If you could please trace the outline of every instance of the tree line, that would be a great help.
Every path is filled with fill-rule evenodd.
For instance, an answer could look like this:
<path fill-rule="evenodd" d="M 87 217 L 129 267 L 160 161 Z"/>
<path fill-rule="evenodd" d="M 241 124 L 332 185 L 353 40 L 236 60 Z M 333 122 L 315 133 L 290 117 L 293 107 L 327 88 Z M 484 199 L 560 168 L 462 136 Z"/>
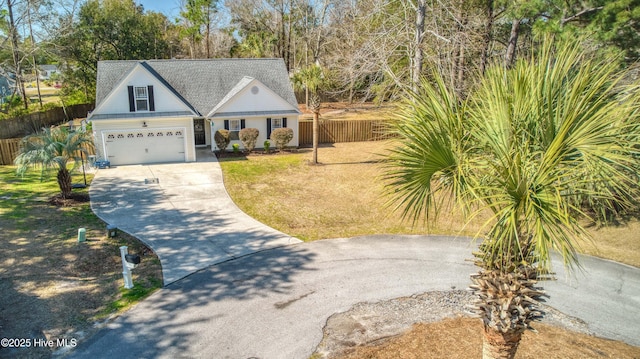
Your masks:
<path fill-rule="evenodd" d="M 134 0 L 3 0 L 0 13 L 0 60 L 3 76 L 15 77 L 14 95 L 21 94 L 24 107 L 28 102 L 24 92 L 24 78 L 40 64 L 55 63 L 63 70 L 63 99 L 69 102 L 91 101 L 95 98 L 96 61 L 183 58 L 274 57 L 283 58 L 292 75 L 315 65 L 323 69 L 323 99 L 354 101 L 395 99 L 403 89 L 420 87 L 420 77 L 436 72 L 444 77 L 460 96 L 464 96 L 490 63 L 500 62 L 510 68 L 518 57 L 527 56 L 538 47 L 537 35 L 552 34 L 559 38 L 584 37 L 585 51 L 622 54 L 623 66 L 632 66 L 640 56 L 640 0 L 258 0 L 180 0 L 180 14 L 174 18 L 148 10 Z"/>

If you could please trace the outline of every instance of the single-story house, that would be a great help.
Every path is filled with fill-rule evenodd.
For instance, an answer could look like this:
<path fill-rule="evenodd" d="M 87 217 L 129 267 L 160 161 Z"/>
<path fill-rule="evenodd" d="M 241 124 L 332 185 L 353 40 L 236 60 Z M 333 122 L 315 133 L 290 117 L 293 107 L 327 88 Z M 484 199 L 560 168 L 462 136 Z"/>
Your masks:
<path fill-rule="evenodd" d="M 217 149 L 213 139 L 216 130 L 229 129 L 232 140 L 229 149 L 235 142 L 242 146 L 237 136 L 242 128 L 256 128 L 260 131 L 256 146 L 260 148 L 273 129 L 281 127 L 293 128 L 294 137 L 289 146 L 298 146 L 298 119 L 300 112 L 283 59 L 208 59 L 197 60 L 99 61 L 98 66 L 96 92 L 96 106 L 87 119 L 92 124 L 98 160 L 110 160 L 112 165 L 138 164 L 165 162 L 191 162 L 196 160 L 196 148 L 210 146 L 212 151 Z"/>

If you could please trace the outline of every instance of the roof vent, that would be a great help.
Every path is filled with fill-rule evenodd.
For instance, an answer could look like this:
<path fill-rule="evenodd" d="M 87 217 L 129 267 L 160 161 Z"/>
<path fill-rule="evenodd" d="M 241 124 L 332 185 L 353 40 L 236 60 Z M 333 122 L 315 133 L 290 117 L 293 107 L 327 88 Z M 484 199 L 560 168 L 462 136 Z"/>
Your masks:
<path fill-rule="evenodd" d="M 253 86 L 251 89 L 251 93 L 254 94 L 254 95 L 259 93 L 259 88 L 257 86 Z"/>

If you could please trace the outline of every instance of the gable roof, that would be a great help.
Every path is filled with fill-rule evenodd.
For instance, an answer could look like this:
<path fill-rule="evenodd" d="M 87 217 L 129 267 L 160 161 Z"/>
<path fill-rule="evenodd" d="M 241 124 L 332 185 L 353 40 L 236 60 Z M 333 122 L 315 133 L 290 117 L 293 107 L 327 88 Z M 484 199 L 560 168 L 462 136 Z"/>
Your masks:
<path fill-rule="evenodd" d="M 225 96 L 225 97 L 220 100 L 209 113 L 214 112 L 220 108 L 230 100 L 237 94 L 240 92 L 247 86 L 253 82 L 254 78 L 245 75 Z"/>
<path fill-rule="evenodd" d="M 165 85 L 182 100 L 186 102 L 201 115 L 209 114 L 226 96 L 248 77 L 255 78 L 264 84 L 297 109 L 297 103 L 283 59 L 202 59 L 200 60 L 155 60 L 137 61 L 133 60 L 115 61 L 98 61 L 98 71 L 96 89 L 96 109 L 121 82 L 121 80 L 139 63 Z"/>

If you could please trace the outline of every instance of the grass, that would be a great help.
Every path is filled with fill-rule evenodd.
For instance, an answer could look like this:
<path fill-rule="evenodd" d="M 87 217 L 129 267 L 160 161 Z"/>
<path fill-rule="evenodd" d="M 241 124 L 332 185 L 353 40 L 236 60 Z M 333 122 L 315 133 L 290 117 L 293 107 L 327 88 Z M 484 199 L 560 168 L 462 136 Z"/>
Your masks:
<path fill-rule="evenodd" d="M 159 261 L 156 256 L 136 239 L 121 232 L 116 238 L 106 238 L 105 224 L 92 213 L 89 202 L 70 201 L 63 206 L 52 205 L 49 200 L 59 192 L 54 173 L 50 173 L 42 179 L 38 171 L 29 172 L 23 177 L 16 177 L 14 166 L 1 166 L 0 171 L 0 266 L 0 287 L 3 295 L 0 307 L 0 327 L 3 337 L 56 339 L 64 336 L 73 338 L 78 331 L 92 332 L 95 322 L 124 309 L 152 292 L 161 286 L 161 270 Z M 132 253 L 141 254 L 142 263 L 134 272 L 135 289 L 123 291 L 119 246 L 127 245 Z M 53 353 L 47 348 L 14 349 L 3 349 L 2 355 L 9 355 L 13 357 L 49 357 Z M 87 242 L 77 243 L 78 228 L 85 228 Z M 73 177 L 75 184 L 83 181 L 82 172 L 75 172 Z M 76 189 L 74 195 L 87 197 L 87 189 Z M 93 175 L 87 172 L 87 183 L 91 182 Z"/>
<path fill-rule="evenodd" d="M 309 148 L 296 153 L 278 154 L 271 156 L 248 156 L 246 161 L 238 162 L 222 160 L 221 165 L 224 172 L 226 187 L 235 202 L 247 213 L 277 229 L 306 241 L 328 238 L 348 237 L 378 233 L 392 234 L 396 233 L 409 234 L 435 233 L 458 234 L 464 225 L 462 218 L 454 214 L 445 216 L 438 222 L 420 224 L 414 228 L 410 223 L 403 222 L 399 215 L 388 210 L 385 206 L 386 199 L 383 195 L 383 185 L 378 178 L 380 173 L 379 154 L 384 148 L 384 142 L 348 143 L 319 148 L 319 159 L 323 164 L 315 166 L 308 165 L 311 155 Z M 472 228 L 467 228 L 460 233 L 467 235 L 474 233 Z"/>
<path fill-rule="evenodd" d="M 125 310 L 134 304 L 147 297 L 151 294 L 158 288 L 162 286 L 161 280 L 152 277 L 149 281 L 151 285 L 134 284 L 134 287 L 130 289 L 126 289 L 123 287 L 119 289 L 120 294 L 119 298 L 107 304 L 105 308 L 97 315 L 97 318 L 102 318 L 110 315 L 116 312 L 120 312 Z"/>
<path fill-rule="evenodd" d="M 440 218 L 416 225 L 402 220 L 401 216 L 385 206 L 384 185 L 380 179 L 382 167 L 380 160 L 389 142 L 362 142 L 358 143 L 345 143 L 323 146 L 319 149 L 319 159 L 322 164 L 317 166 L 309 165 L 311 149 L 304 149 L 296 153 L 277 154 L 272 156 L 252 155 L 241 161 L 233 159 L 223 159 L 221 163 L 227 189 L 235 202 L 247 213 L 272 227 L 306 241 L 329 238 L 337 238 L 373 234 L 440 234 L 473 236 L 481 227 L 482 217 L 468 225 L 461 215 L 453 210 L 443 211 Z M 640 267 L 640 242 L 636 237 L 640 230 L 640 222 L 636 219 L 631 219 L 626 223 L 615 226 L 588 229 L 594 240 L 580 242 L 581 252 Z"/>
<path fill-rule="evenodd" d="M 48 86 L 41 82 L 40 94 L 42 98 L 43 105 L 50 103 L 61 104 L 60 96 L 59 95 L 60 89 Z M 38 103 L 38 92 L 35 86 L 35 82 L 33 82 L 33 87 L 29 87 L 25 89 L 26 94 L 28 98 L 30 98 L 32 103 Z"/>
<path fill-rule="evenodd" d="M 320 110 L 320 119 L 329 121 L 334 120 L 386 120 L 393 119 L 395 115 L 394 114 L 395 105 L 386 103 L 378 105 L 370 102 L 366 103 L 357 103 L 351 104 L 338 102 L 336 103 L 323 103 Z M 300 105 L 300 109 L 303 113 L 300 117 L 301 120 L 313 120 L 313 113 L 304 105 Z"/>

